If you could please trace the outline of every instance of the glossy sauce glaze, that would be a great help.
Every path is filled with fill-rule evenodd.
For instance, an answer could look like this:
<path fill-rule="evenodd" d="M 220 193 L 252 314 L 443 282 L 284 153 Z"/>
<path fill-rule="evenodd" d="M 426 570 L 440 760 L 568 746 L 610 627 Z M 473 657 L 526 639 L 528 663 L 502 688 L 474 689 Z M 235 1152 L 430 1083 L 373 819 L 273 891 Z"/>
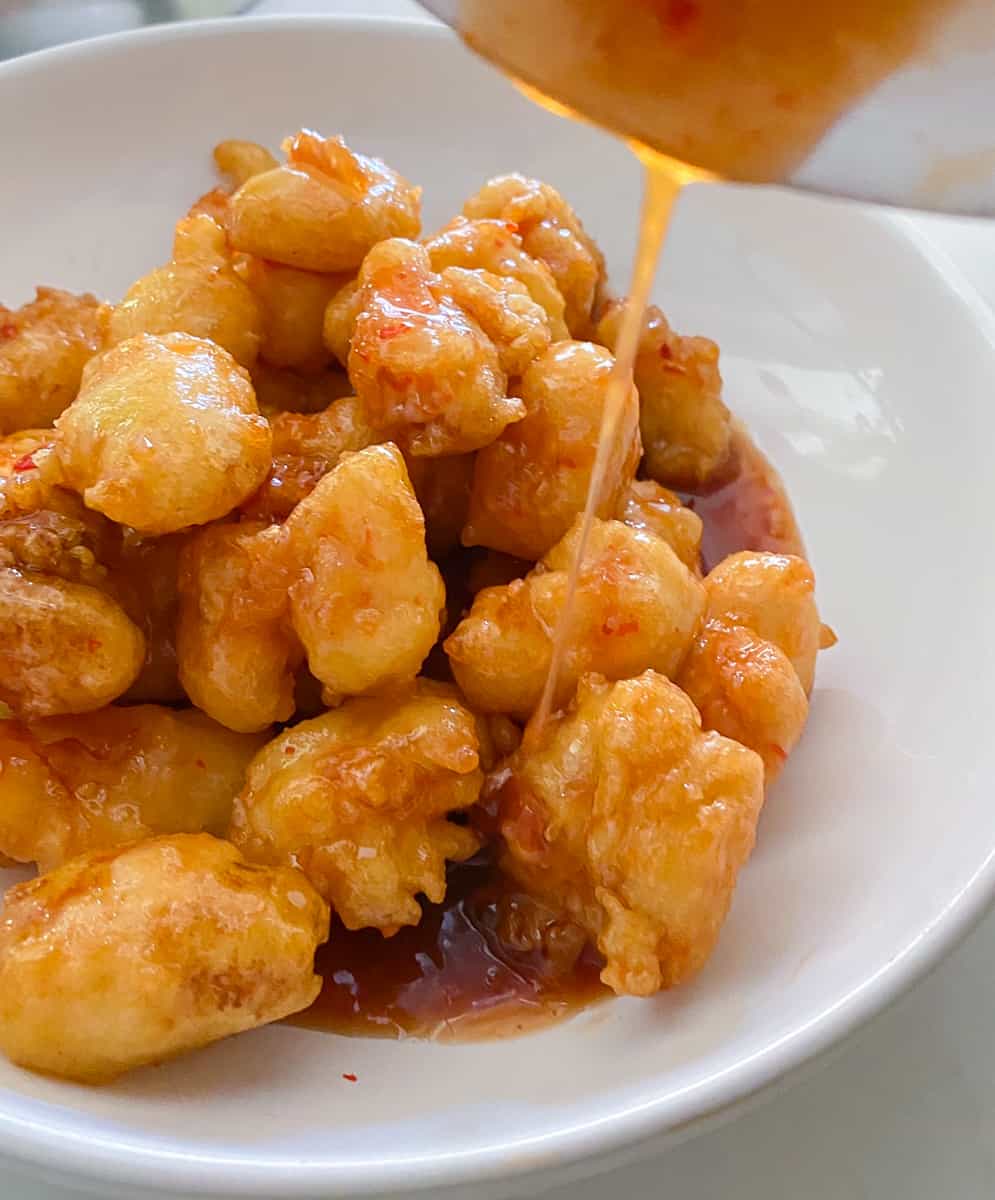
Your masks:
<path fill-rule="evenodd" d="M 342 1034 L 394 1038 L 413 1037 L 458 1041 L 515 1036 L 553 1023 L 612 994 L 599 982 L 600 959 L 575 928 L 540 910 L 503 876 L 491 853 L 482 853 L 468 863 L 450 865 L 446 900 L 439 906 L 422 901 L 425 915 L 418 926 L 405 928 L 390 939 L 373 930 L 350 932 L 334 922 L 329 942 L 318 951 L 317 968 L 325 982 L 320 996 L 310 1009 L 291 1019 L 293 1024 Z M 742 429 L 737 429 L 723 484 L 709 495 L 690 498 L 704 522 L 703 554 L 707 564 L 740 549 L 800 550 L 802 539 L 779 475 Z M 494 818 L 478 810 L 474 817 L 484 835 L 493 834 Z M 542 949 L 531 948 L 538 939 L 528 933 L 538 925 L 544 934 Z"/>

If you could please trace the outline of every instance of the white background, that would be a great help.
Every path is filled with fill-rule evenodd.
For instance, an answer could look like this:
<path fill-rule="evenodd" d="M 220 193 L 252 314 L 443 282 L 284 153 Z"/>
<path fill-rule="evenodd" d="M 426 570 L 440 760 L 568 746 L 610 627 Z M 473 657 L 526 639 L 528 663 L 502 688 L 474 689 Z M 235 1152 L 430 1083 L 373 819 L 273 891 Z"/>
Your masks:
<path fill-rule="evenodd" d="M 548 1200 L 714 1200 L 725 1195 L 740 1200 L 939 1200 L 989 1200 L 995 1189 L 995 914 L 988 917 L 929 979 L 857 1035 L 816 1074 L 733 1123 L 641 1165 L 545 1194 Z M 984 224 L 931 218 L 923 220 L 923 228 L 963 275 L 964 283 L 995 305 L 995 229 Z M 413 13 L 419 10 L 406 0 L 325 0 L 324 4 L 267 0 L 254 11 L 345 11 Z M 71 1200 L 66 1191 L 9 1176 L 0 1182 L 2 1200 Z"/>

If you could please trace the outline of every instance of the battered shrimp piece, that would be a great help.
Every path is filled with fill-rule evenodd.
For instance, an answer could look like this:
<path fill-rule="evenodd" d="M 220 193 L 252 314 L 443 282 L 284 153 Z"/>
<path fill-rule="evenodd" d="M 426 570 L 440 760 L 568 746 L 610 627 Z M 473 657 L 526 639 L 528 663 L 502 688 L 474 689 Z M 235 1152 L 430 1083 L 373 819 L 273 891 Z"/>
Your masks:
<path fill-rule="evenodd" d="M 145 641 L 141 632 L 114 600 L 93 586 L 4 566 L 0 571 L 0 699 L 17 717 L 28 718 L 96 710 L 123 694 L 136 679 L 145 660 Z"/>
<path fill-rule="evenodd" d="M 288 574 L 283 561 L 279 530 L 257 522 L 247 521 L 240 523 L 220 523 L 194 533 L 183 548 L 179 565 L 179 610 L 176 637 L 180 681 L 194 704 L 227 728 L 246 733 L 265 729 L 274 722 L 287 720 L 294 712 L 294 672 L 304 657 L 287 617 Z"/>
<path fill-rule="evenodd" d="M 808 700 L 792 664 L 778 646 L 745 627 L 710 618 L 695 639 L 676 681 L 698 708 L 704 727 L 730 737 L 758 753 L 764 762 L 766 783 L 773 782 L 801 735 L 808 716 Z"/>
<path fill-rule="evenodd" d="M 260 308 L 262 316 L 261 356 L 271 365 L 312 373 L 322 370 L 330 362 L 331 354 L 323 340 L 323 323 L 328 303 L 347 281 L 346 277 L 306 271 L 247 256 L 241 267 L 242 274 Z"/>
<path fill-rule="evenodd" d="M 433 269 L 439 273 L 450 267 L 481 269 L 495 275 L 516 279 L 525 286 L 530 296 L 546 313 L 552 341 L 565 340 L 570 336 L 564 318 L 565 302 L 547 265 L 525 251 L 515 225 L 509 222 L 491 219 L 468 220 L 464 217 L 459 217 L 423 243 L 429 254 Z"/>
<path fill-rule="evenodd" d="M 139 279 L 129 288 L 121 304 L 111 308 L 106 317 L 106 346 L 116 345 L 140 334 L 184 333 L 212 341 L 225 350 L 243 366 L 248 367 L 256 360 L 263 334 L 263 317 L 259 303 L 250 286 L 234 271 L 228 253 L 225 232 L 217 222 L 205 214 L 185 217 L 176 227 L 171 261 Z"/>
<path fill-rule="evenodd" d="M 331 298 L 326 308 L 323 320 L 323 338 L 325 345 L 343 367 L 348 367 L 352 339 L 361 304 L 360 280 L 358 276 L 339 288 Z"/>
<path fill-rule="evenodd" d="M 618 512 L 618 518 L 634 528 L 647 530 L 667 542 L 686 566 L 695 573 L 700 573 L 701 560 L 702 520 L 692 509 L 684 505 L 676 494 L 652 480 L 633 480 L 621 501 Z"/>
<path fill-rule="evenodd" d="M 178 332 L 159 336 L 144 334 L 121 343 L 88 364 L 79 396 L 58 420 L 58 454 L 67 482 L 81 494 L 87 506 L 145 534 L 160 535 L 221 518 L 255 491 L 267 474 L 272 454 L 269 424 L 259 415 L 248 375 L 227 352 L 208 341 Z"/>
<path fill-rule="evenodd" d="M 494 178 L 464 204 L 463 215 L 470 219 L 491 218 L 510 224 L 520 237 L 524 251 L 547 266 L 565 302 L 565 319 L 570 335 L 575 338 L 588 336 L 591 328 L 591 314 L 605 279 L 604 259 L 596 244 L 586 233 L 577 215 L 556 189 L 549 185 L 517 174 Z"/>
<path fill-rule="evenodd" d="M 338 709 L 285 731 L 258 754 L 249 768 L 245 789 L 236 801 L 230 839 L 251 861 L 299 866 L 349 930 L 372 926 L 388 937 L 421 919 L 420 893 L 434 903 L 444 900 L 446 860 L 462 861 L 477 850 L 480 839 L 469 829 L 447 821 L 447 814 L 473 805 L 482 785 L 477 724 L 472 714 L 445 689 L 421 680 L 415 685 L 390 697 L 349 699 Z"/>
<path fill-rule="evenodd" d="M 745 627 L 779 648 L 792 664 L 807 696 L 814 684 L 815 662 L 823 634 L 815 599 L 815 579 L 810 565 L 799 556 L 745 551 L 731 555 L 718 564 L 704 580 L 707 597 L 706 618 Z"/>
<path fill-rule="evenodd" d="M 253 176 L 273 169 L 279 166 L 278 160 L 262 145 L 244 140 L 230 139 L 216 144 L 213 153 L 214 162 L 220 172 L 228 177 L 228 185 L 213 188 L 198 199 L 190 209 L 187 216 L 206 214 L 227 230 L 230 218 L 230 203 L 232 192 Z"/>
<path fill-rule="evenodd" d="M 552 346 L 526 369 L 518 389 L 527 414 L 477 454 L 468 518 L 463 534 L 464 545 L 483 545 L 524 559 L 537 560 L 565 534 L 584 505 L 593 467 L 608 383 L 615 360 L 604 348 L 583 342 L 561 342 Z M 612 517 L 634 477 L 640 456 L 637 397 L 633 390 L 616 432 L 603 497 L 597 516 Z"/>
<path fill-rule="evenodd" d="M 379 439 L 369 424 L 363 406 L 357 397 L 349 396 L 335 401 L 325 411 L 314 413 L 279 413 L 272 418 L 273 458 L 269 474 L 261 487 L 242 507 L 243 514 L 263 520 L 284 520 L 301 500 L 311 493 L 322 477 L 335 466 L 344 453 L 361 450 Z"/>
<path fill-rule="evenodd" d="M 281 1018 L 308 1006 L 321 988 L 313 969 L 314 952 L 328 934 L 328 909 L 299 871 L 248 865 L 230 844 L 205 834 L 177 834 L 86 854 L 7 892 L 0 927 L 0 1047 L 14 1063 L 30 1069 L 87 1083 L 106 1082 L 135 1067 L 158 1062 L 231 1035 Z"/>
<path fill-rule="evenodd" d="M 461 532 L 467 516 L 474 466 L 474 454 L 465 454 L 428 459 L 411 456 L 405 459 L 413 489 L 424 516 L 426 531 L 426 543 L 430 557 L 438 561 L 459 546 Z"/>
<path fill-rule="evenodd" d="M 49 426 L 76 396 L 84 366 L 100 347 L 98 323 L 99 302 L 91 294 L 76 295 L 53 288 L 39 287 L 34 300 L 15 311 L 0 305 L 0 435 L 24 429 Z"/>
<path fill-rule="evenodd" d="M 352 152 L 341 138 L 325 138 L 306 129 L 283 141 L 287 163 L 248 178 L 230 200 L 229 236 L 235 249 L 301 270 L 334 273 L 357 269 L 369 250 L 379 242 L 392 237 L 416 237 L 420 229 L 420 190 L 378 159 Z"/>
<path fill-rule="evenodd" d="M 568 702 L 581 675 L 594 670 L 613 679 L 628 678 L 650 667 L 669 677 L 675 675 L 693 639 L 706 602 L 703 587 L 667 544 L 653 534 L 613 521 L 597 521 L 593 526 L 574 598 L 571 642 L 560 677 L 556 704 Z M 579 517 L 572 530 L 525 579 L 478 592 L 470 612 L 444 644 L 456 681 L 472 705 L 482 711 L 529 717 L 539 700 L 552 656 L 552 637 L 565 600 L 568 575 L 580 533 Z"/>
<path fill-rule="evenodd" d="M 640 422 L 647 475 L 666 486 L 691 491 L 701 488 L 717 475 L 729 457 L 732 430 L 730 413 L 721 398 L 722 380 L 719 371 L 719 349 L 715 343 L 703 337 L 683 337 L 673 332 L 661 311 L 653 305 L 647 309 L 633 374 L 640 398 Z M 618 301 L 608 306 L 597 327 L 596 339 L 614 350 L 626 304 Z"/>
<path fill-rule="evenodd" d="M 25 724 L 14 720 L 0 721 L 0 851 L 19 862 L 37 862 L 41 871 L 50 870 L 73 856 L 158 834 L 206 831 L 222 836 L 230 821 L 233 799 L 242 788 L 247 764 L 264 739 L 229 732 L 195 709 L 179 711 L 153 705 L 110 707 L 85 715 L 47 718 Z"/>
<path fill-rule="evenodd" d="M 175 703 L 186 698 L 179 680 L 176 647 L 176 628 L 178 616 L 178 563 L 183 540 L 182 534 L 146 540 L 126 530 L 107 586 L 145 636 L 145 658 L 140 674 L 124 696 L 125 700 L 132 703 Z"/>
<path fill-rule="evenodd" d="M 674 684 L 651 670 L 638 677 L 611 684 L 597 676 L 585 676 L 570 710 L 554 720 L 537 749 L 521 748 L 493 778 L 505 848 L 502 864 L 532 895 L 558 909 L 585 928 L 606 960 L 601 979 L 619 994 L 647 995 L 686 981 L 699 971 L 714 949 L 731 901 L 738 873 L 752 851 L 763 795 L 763 766 L 758 756 L 738 743 L 702 729 L 696 708 Z"/>
<path fill-rule="evenodd" d="M 469 452 L 494 440 L 509 423 L 518 420 L 526 412 L 520 400 L 506 396 L 507 379 L 496 344 L 450 295 L 441 277 L 432 271 L 426 250 L 414 242 L 395 239 L 378 244 L 365 259 L 359 275 L 358 312 L 350 342 L 349 375 L 373 425 L 413 455 L 436 456 Z"/>
<path fill-rule="evenodd" d="M 450 296 L 479 326 L 495 345 L 501 370 L 509 377 L 519 377 L 531 362 L 548 348 L 552 340 L 546 312 L 530 296 L 525 285 L 516 279 L 480 270 L 472 270 L 460 267 L 447 267 L 440 273 L 443 283 Z"/>
<path fill-rule="evenodd" d="M 370 447 L 344 458 L 293 511 L 284 527 L 291 580 L 289 591 L 292 624 L 305 649 L 310 670 L 323 683 L 326 703 L 414 677 L 438 636 L 446 594 L 437 568 L 426 556 L 424 521 L 399 451 L 391 444 Z"/>

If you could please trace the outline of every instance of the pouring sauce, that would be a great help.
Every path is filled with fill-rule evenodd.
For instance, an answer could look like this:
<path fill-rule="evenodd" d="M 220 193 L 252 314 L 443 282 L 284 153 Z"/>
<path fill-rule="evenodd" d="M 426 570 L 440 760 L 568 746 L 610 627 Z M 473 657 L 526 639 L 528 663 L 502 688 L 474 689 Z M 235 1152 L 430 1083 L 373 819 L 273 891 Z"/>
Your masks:
<path fill-rule="evenodd" d="M 627 316 L 620 333 L 584 515 L 543 699 L 525 732 L 526 739 L 540 739 L 571 632 L 571 602 L 589 531 L 611 461 L 610 450 L 626 405 L 638 404 L 631 375 L 644 310 L 675 201 L 685 184 L 719 177 L 754 182 L 782 180 L 802 160 L 840 114 L 885 76 L 922 49 L 957 0 L 838 0 L 833 4 L 800 4 L 786 0 L 529 0 L 529 4 L 485 0 L 459 0 L 460 30 L 468 44 L 507 72 L 531 97 L 554 112 L 586 118 L 625 137 L 645 167 L 644 199 Z M 425 905 L 422 922 L 386 940 L 375 930 L 351 933 L 337 926 L 317 959 L 325 984 L 316 1003 L 292 1022 L 341 1034 L 456 1040 L 517 1034 L 552 1022 L 607 995 L 597 954 L 563 929 L 538 950 L 511 937 L 516 911 L 530 904 L 502 874 L 492 854 L 484 853 L 468 863 L 450 866 L 445 902 Z M 799 530 L 780 478 L 742 428 L 735 429 L 731 461 L 714 491 L 689 499 L 704 520 L 704 566 L 742 548 L 804 553 Z"/>

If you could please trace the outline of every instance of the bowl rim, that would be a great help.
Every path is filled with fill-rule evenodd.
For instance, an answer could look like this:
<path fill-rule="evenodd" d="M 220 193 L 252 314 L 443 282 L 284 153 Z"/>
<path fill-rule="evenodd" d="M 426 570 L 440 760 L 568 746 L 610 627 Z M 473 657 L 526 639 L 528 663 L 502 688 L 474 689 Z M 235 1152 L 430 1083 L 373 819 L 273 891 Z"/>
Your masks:
<path fill-rule="evenodd" d="M 12 1163 L 41 1170 L 58 1179 L 121 1188 L 139 1187 L 169 1195 L 191 1192 L 206 1196 L 311 1197 L 405 1192 L 509 1179 L 591 1162 L 651 1140 L 660 1149 L 727 1120 L 812 1068 L 841 1041 L 877 1015 L 938 964 L 971 931 L 995 899 L 995 845 L 965 884 L 908 943 L 896 949 L 880 969 L 806 1022 L 749 1056 L 677 1092 L 567 1125 L 552 1134 L 485 1145 L 475 1150 L 341 1164 L 329 1159 L 232 1155 L 183 1151 L 79 1133 L 63 1120 L 7 1111 L 7 1094 L 0 1090 L 0 1154 Z M 344 29 L 361 32 L 391 31 L 411 37 L 454 38 L 452 32 L 428 16 L 334 13 L 249 15 L 155 25 L 50 47 L 0 63 L 0 85 L 8 86 L 23 75 L 52 70 L 67 60 L 96 60 L 151 43 L 262 36 L 277 31 L 326 33 Z M 882 218 L 882 224 L 931 266 L 939 284 L 995 348 L 995 314 L 955 266 L 900 214 Z"/>

